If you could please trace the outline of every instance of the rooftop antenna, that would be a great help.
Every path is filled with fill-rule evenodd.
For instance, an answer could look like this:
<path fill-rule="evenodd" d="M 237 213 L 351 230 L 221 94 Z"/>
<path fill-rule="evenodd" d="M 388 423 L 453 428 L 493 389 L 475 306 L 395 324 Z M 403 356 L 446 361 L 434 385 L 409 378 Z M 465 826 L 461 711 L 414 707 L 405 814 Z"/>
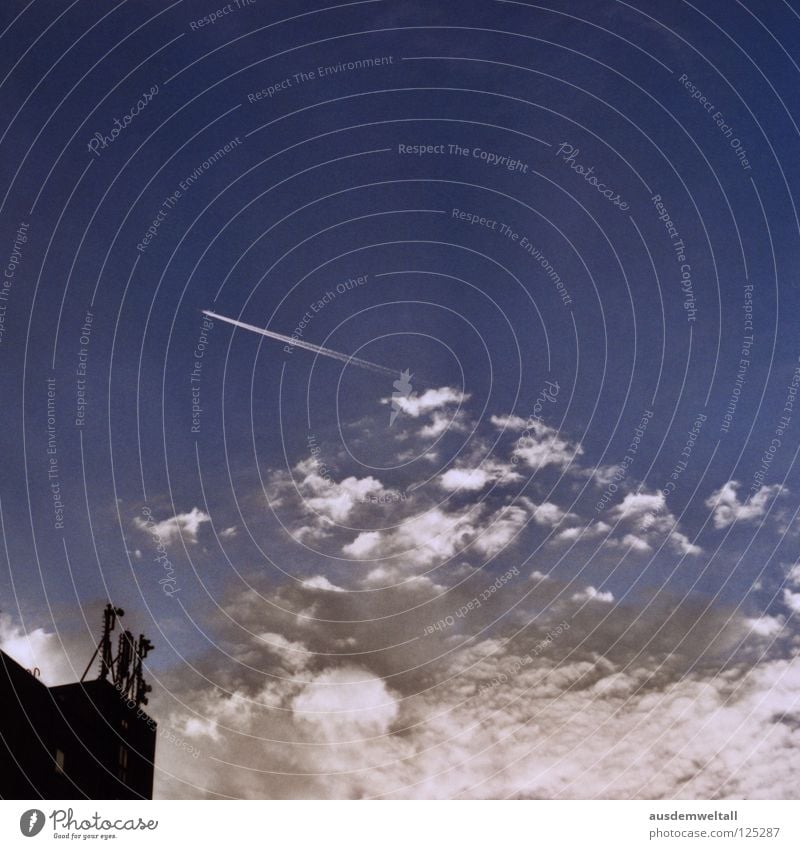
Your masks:
<path fill-rule="evenodd" d="M 103 629 L 101 638 L 80 680 L 84 681 L 96 657 L 100 654 L 100 670 L 98 680 L 106 680 L 113 665 L 113 661 L 111 645 L 111 633 L 115 628 L 117 617 L 124 617 L 124 610 L 109 603 L 104 607 L 103 620 Z"/>
<path fill-rule="evenodd" d="M 110 680 L 121 695 L 134 700 L 137 706 L 148 703 L 147 693 L 153 688 L 144 681 L 143 672 L 143 661 L 153 648 L 153 644 L 141 634 L 137 641 L 130 630 L 123 631 L 119 636 L 117 644 L 117 654 L 113 656 L 111 635 L 115 628 L 118 618 L 124 616 L 124 610 L 109 603 L 104 608 L 102 636 L 89 663 L 80 680 L 84 681 L 95 659 L 100 655 L 100 668 L 97 680 Z"/>

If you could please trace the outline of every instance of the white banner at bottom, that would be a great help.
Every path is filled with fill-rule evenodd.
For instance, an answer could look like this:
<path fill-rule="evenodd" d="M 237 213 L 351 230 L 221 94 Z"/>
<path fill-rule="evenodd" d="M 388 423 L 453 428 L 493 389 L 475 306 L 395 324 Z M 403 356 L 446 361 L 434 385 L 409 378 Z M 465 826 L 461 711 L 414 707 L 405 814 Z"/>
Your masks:
<path fill-rule="evenodd" d="M 757 846 L 766 849 L 800 846 L 800 803 L 793 801 L 652 802 L 648 801 L 274 801 L 30 801 L 0 801 L 0 847 L 32 846 L 57 840 L 62 844 L 91 841 L 115 846 L 158 847 L 296 847 L 343 846 L 354 849 L 407 849 L 410 843 L 423 849 L 440 845 L 462 849 L 498 849 L 506 847 L 607 847 L 639 849 L 643 847 L 732 847 Z"/>

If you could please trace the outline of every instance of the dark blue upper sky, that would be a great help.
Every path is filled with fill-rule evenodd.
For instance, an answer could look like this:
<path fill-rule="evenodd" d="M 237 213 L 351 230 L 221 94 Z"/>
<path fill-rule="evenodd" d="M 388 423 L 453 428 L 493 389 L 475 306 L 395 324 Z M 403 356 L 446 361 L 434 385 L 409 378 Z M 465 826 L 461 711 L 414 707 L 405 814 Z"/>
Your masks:
<path fill-rule="evenodd" d="M 556 504 L 566 518 L 560 525 L 526 520 L 515 542 L 455 560 L 498 572 L 519 563 L 643 602 L 661 592 L 742 608 L 749 616 L 789 615 L 780 590 L 794 553 L 800 406 L 780 427 L 798 361 L 798 160 L 797 13 L 786 3 L 571 3 L 429 2 L 273 3 L 257 0 L 198 27 L 215 8 L 206 3 L 3 3 L 0 251 L 9 282 L 0 344 L 2 415 L 0 598 L 6 611 L 70 630 L 110 595 L 160 644 L 154 663 L 175 663 L 164 636 L 189 658 L 207 649 L 221 597 L 254 576 L 270 587 L 320 574 L 349 589 L 359 589 L 366 570 L 353 552 L 378 552 L 359 532 L 376 533 L 439 508 L 448 516 L 484 501 L 486 514 L 523 502 Z M 288 335 L 301 325 L 307 341 L 397 369 L 411 369 L 416 392 L 450 386 L 463 408 L 439 435 L 432 412 L 388 424 L 392 379 L 219 323 L 204 330 L 204 308 Z M 436 481 L 449 470 L 511 461 L 520 433 L 492 423 L 491 417 L 529 416 L 548 379 L 561 389 L 542 411 L 542 443 L 557 433 L 573 461 L 519 464 L 520 479 L 455 491 Z M 335 485 L 372 476 L 388 491 L 419 484 L 397 510 L 328 512 L 328 523 L 309 524 L 308 492 L 285 488 L 315 443 Z M 619 508 L 626 496 L 657 494 L 669 482 L 697 418 L 705 415 L 685 465 L 653 521 Z M 159 524 L 180 593 L 168 596 L 146 514 Z M 649 521 L 688 540 L 683 549 L 650 536 Z M 626 470 L 606 506 L 595 508 L 621 463 Z M 644 416 L 648 424 L 627 468 L 623 461 Z M 588 529 L 583 537 L 558 536 L 566 527 Z"/>

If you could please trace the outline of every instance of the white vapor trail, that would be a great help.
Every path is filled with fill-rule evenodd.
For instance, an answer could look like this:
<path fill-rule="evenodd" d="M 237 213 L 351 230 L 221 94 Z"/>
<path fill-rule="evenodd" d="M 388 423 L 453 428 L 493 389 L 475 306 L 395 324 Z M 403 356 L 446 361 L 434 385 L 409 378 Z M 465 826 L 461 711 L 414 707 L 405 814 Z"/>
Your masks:
<path fill-rule="evenodd" d="M 338 360 L 343 363 L 355 365 L 374 372 L 394 377 L 400 376 L 400 371 L 391 369 L 356 357 L 347 355 L 322 346 L 319 346 L 303 340 L 265 329 L 214 313 L 208 310 L 202 310 L 203 314 L 213 319 L 219 320 L 243 329 L 248 330 L 291 346 L 299 348 Z"/>

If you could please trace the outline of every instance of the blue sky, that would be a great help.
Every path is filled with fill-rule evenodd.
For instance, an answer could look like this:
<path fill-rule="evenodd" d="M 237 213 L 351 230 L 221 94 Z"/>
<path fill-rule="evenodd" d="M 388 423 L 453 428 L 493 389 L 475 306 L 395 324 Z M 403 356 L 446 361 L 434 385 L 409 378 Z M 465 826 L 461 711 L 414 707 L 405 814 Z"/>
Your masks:
<path fill-rule="evenodd" d="M 3 428 L 1 599 L 4 645 L 67 681 L 90 654 L 101 607 L 110 596 L 158 646 L 151 660 L 154 716 L 202 752 L 197 760 L 165 742 L 157 786 L 161 795 L 752 795 L 764 790 L 760 764 L 798 756 L 782 720 L 797 710 L 798 511 L 798 212 L 796 47 L 800 20 L 789 4 L 669 3 L 656 9 L 607 0 L 540 7 L 501 2 L 294 4 L 259 2 L 197 24 L 216 10 L 195 4 L 6 4 L 0 26 L 9 72 L 2 85 L 2 228 L 7 290 L 0 343 Z M 656 747 L 631 732 L 629 746 L 644 766 L 629 776 L 604 735 L 620 711 L 669 725 L 686 698 L 693 718 L 721 710 L 719 747 L 691 764 L 691 736 L 673 751 L 658 780 L 644 777 Z M 452 730 L 493 716 L 478 696 L 465 707 L 458 694 L 480 690 L 481 664 L 525 670 L 488 694 L 517 705 L 505 733 L 471 744 Z M 202 317 L 204 309 L 413 375 L 399 395 L 390 377 Z M 544 733 L 551 698 L 567 703 L 566 729 Z M 562 733 L 589 752 L 585 761 L 546 743 Z M 752 744 L 731 741 L 738 709 L 749 718 Z M 303 775 L 280 787 L 266 774 L 288 762 Z M 507 739 L 540 754 L 508 767 Z M 774 703 L 762 718 L 747 689 L 767 688 Z M 367 776 L 322 787 L 318 775 L 332 771 Z M 570 623 L 547 654 L 534 648 L 562 622 Z M 525 676 L 539 670 L 560 681 L 553 694 Z M 763 792 L 784 797 L 792 783 L 780 772 Z M 443 765 L 427 759 L 431 739 L 448 752 Z M 458 618 L 454 612 L 488 591 L 485 601 Z M 313 739 L 327 758 L 302 760 Z M 235 721 L 236 700 L 258 706 Z"/>

